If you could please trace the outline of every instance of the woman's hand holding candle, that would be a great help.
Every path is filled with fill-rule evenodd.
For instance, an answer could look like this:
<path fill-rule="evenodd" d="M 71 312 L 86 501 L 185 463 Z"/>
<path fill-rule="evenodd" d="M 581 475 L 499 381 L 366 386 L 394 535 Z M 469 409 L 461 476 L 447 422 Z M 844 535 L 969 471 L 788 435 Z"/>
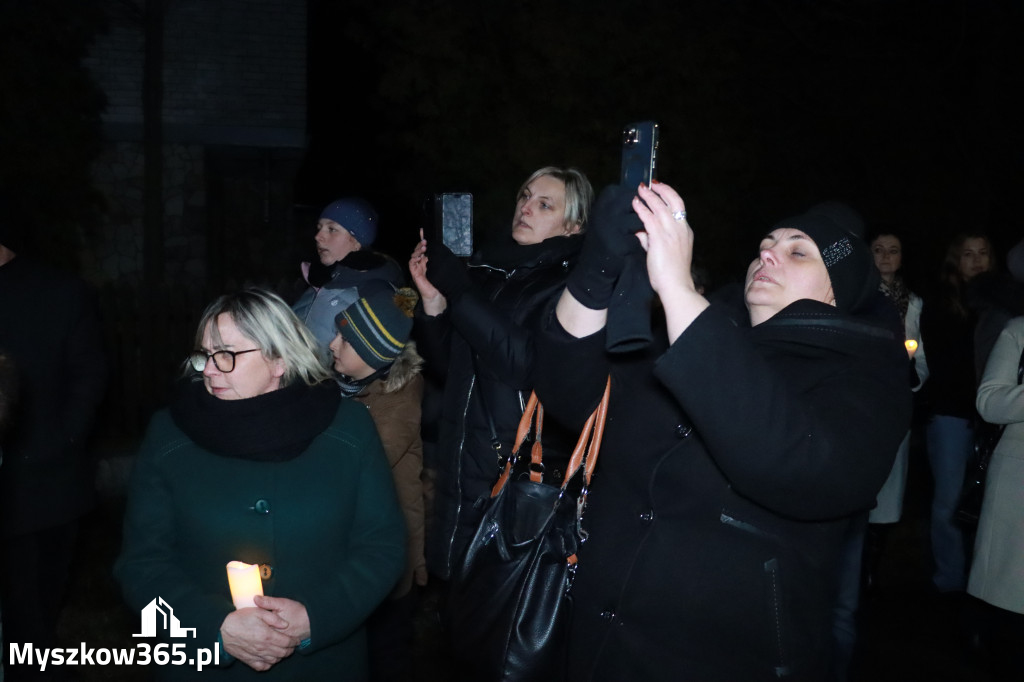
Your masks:
<path fill-rule="evenodd" d="M 225 652 L 257 671 L 265 671 L 284 658 L 292 654 L 300 640 L 285 633 L 289 623 L 272 611 L 256 607 L 249 607 L 230 612 L 219 629 Z"/>
<path fill-rule="evenodd" d="M 311 637 L 309 619 L 306 607 L 301 603 L 291 599 L 279 597 L 258 596 L 254 599 L 256 606 L 274 613 L 287 623 L 286 627 L 276 628 L 285 634 L 302 641 Z"/>

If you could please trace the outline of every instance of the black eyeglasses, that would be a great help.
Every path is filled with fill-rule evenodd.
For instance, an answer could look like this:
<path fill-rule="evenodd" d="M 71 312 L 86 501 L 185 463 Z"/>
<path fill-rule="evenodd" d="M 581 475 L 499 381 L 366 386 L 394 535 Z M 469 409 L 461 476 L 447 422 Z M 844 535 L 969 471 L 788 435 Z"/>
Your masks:
<path fill-rule="evenodd" d="M 196 372 L 203 372 L 209 359 L 212 358 L 215 366 L 218 370 L 224 373 L 231 373 L 235 367 L 235 359 L 237 355 L 262 350 L 258 348 L 248 350 L 238 351 L 221 350 L 211 353 L 207 353 L 201 350 L 197 350 L 190 353 L 188 357 L 188 361 Z"/>

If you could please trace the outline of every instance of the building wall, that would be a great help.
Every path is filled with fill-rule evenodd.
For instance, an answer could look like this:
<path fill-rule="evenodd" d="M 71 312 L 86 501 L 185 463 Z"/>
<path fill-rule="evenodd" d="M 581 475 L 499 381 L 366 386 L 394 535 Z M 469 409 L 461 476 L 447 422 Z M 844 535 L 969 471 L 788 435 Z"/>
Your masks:
<path fill-rule="evenodd" d="M 210 271 L 237 282 L 238 275 L 209 266 L 209 244 L 234 241 L 252 225 L 238 224 L 234 216 L 251 216 L 251 207 L 210 206 L 210 186 L 251 183 L 251 191 L 230 195 L 276 205 L 260 207 L 265 220 L 290 220 L 290 189 L 304 152 L 306 120 L 306 2 L 302 0 L 167 0 L 163 24 L 163 140 L 164 270 L 166 281 L 192 287 L 216 288 L 219 283 L 210 281 Z M 94 281 L 137 284 L 143 280 L 143 121 L 142 92 L 145 39 L 142 13 L 131 13 L 126 2 L 107 2 L 111 29 L 95 43 L 87 64 L 109 99 L 103 122 L 108 145 L 95 167 L 95 182 L 106 198 L 108 209 L 101 238 L 83 259 Z M 262 170 L 254 173 L 243 168 L 238 178 L 210 177 L 207 157 L 214 152 L 221 161 L 237 153 L 238 159 L 259 159 Z M 273 234 L 289 235 L 288 226 L 263 225 Z M 229 173 L 237 165 L 218 163 L 215 167 Z M 281 252 L 283 244 L 270 244 L 266 247 Z M 225 233 L 211 240 L 211 233 Z"/>
<path fill-rule="evenodd" d="M 196 322 L 205 305 L 218 294 L 252 282 L 282 290 L 282 281 L 299 269 L 292 256 L 295 231 L 292 227 L 293 184 L 306 148 L 306 0 L 164 0 L 162 132 L 162 253 L 159 283 L 149 287 L 144 257 L 146 236 L 154 232 L 145 223 L 145 195 L 142 86 L 145 39 L 141 8 L 146 1 L 104 0 L 110 17 L 110 31 L 97 40 L 86 63 L 109 99 L 104 118 L 106 147 L 93 169 L 93 180 L 107 202 L 100 238 L 91 240 L 82 256 L 84 274 L 97 285 L 112 375 L 108 404 L 102 412 L 101 432 L 109 439 L 138 436 L 153 410 L 164 403 L 168 383 L 179 373 L 183 356 L 191 347 Z"/>

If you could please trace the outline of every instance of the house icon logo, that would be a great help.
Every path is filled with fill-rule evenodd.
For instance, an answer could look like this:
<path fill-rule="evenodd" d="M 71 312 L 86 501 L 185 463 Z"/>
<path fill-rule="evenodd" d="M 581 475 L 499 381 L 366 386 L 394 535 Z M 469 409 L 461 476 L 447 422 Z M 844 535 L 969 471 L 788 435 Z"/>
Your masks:
<path fill-rule="evenodd" d="M 182 628 L 178 618 L 173 614 L 173 609 L 168 603 L 158 596 L 143 608 L 141 612 L 142 632 L 131 636 L 136 637 L 157 637 L 158 627 L 162 627 L 170 637 L 196 636 L 196 628 Z"/>

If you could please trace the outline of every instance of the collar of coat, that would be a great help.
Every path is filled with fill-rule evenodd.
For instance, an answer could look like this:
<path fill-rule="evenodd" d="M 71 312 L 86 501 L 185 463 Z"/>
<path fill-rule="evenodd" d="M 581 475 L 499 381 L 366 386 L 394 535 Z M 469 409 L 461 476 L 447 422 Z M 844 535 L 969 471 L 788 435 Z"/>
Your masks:
<path fill-rule="evenodd" d="M 898 334 L 887 314 L 891 312 L 895 320 L 896 311 L 880 310 L 875 314 L 850 315 L 824 303 L 805 299 L 794 302 L 771 318 L 751 329 L 752 338 L 759 346 L 785 349 L 786 353 L 805 358 L 836 353 L 851 356 L 873 355 L 883 364 L 907 362 L 902 333 Z"/>
<path fill-rule="evenodd" d="M 583 236 L 579 234 L 552 237 L 535 244 L 521 245 L 515 242 L 509 235 L 493 243 L 484 245 L 469 261 L 469 266 L 480 267 L 490 267 L 505 270 L 542 266 L 574 260 L 582 245 Z"/>
<path fill-rule="evenodd" d="M 339 406 L 340 396 L 333 381 L 310 387 L 300 380 L 291 385 L 256 397 L 239 400 L 224 400 L 214 397 L 205 389 L 201 377 L 183 379 L 176 387 L 170 406 L 170 414 L 176 425 L 198 445 L 216 455 L 255 461 L 286 461 L 298 457 L 316 437 L 330 425 Z"/>

